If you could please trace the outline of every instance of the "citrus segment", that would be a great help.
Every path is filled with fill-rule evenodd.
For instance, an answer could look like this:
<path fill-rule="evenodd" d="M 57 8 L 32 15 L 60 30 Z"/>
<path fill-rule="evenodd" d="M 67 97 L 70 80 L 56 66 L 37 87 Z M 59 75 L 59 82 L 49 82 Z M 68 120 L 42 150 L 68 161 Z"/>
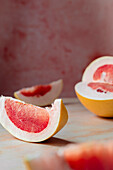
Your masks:
<path fill-rule="evenodd" d="M 29 103 L 35 105 L 41 106 L 45 106 L 49 105 L 54 102 L 55 99 L 58 98 L 61 93 L 63 86 L 63 80 L 61 79 L 56 81 L 49 83 L 51 84 L 43 85 L 38 85 L 26 88 L 21 89 L 15 92 L 14 93 L 15 98 L 19 99 L 27 103 Z"/>
<path fill-rule="evenodd" d="M 93 141 L 93 142 L 78 144 L 69 144 L 64 147 L 61 147 L 56 153 L 48 152 L 42 154 L 37 157 L 28 157 L 25 159 L 25 163 L 28 169 L 31 170 L 35 170 L 39 169 L 43 170 L 47 169 L 48 170 L 57 170 L 55 169 L 64 170 L 62 169 L 69 170 L 109 170 L 113 170 L 113 160 L 112 162 L 113 154 L 113 143 L 112 141 L 106 142 L 99 142 Z"/>
<path fill-rule="evenodd" d="M 52 105 L 52 107 L 50 108 L 42 108 L 38 106 L 30 105 L 32 104 L 27 104 L 21 101 L 10 97 L 6 97 L 2 96 L 1 98 L 0 96 L 0 110 L 1 108 L 0 117 L 0 121 L 3 127 L 7 130 L 14 136 L 19 139 L 26 141 L 33 142 L 40 142 L 45 140 L 49 138 L 55 134 L 64 127 L 68 119 L 68 114 L 66 109 L 63 103 L 62 99 L 56 99 Z"/>
<path fill-rule="evenodd" d="M 112 158 L 113 156 L 113 146 L 112 142 L 108 142 L 104 143 L 100 142 L 88 142 L 90 143 L 86 143 L 75 145 L 73 144 L 68 146 L 65 148 L 63 153 L 65 161 L 69 164 L 72 169 L 77 170 L 98 170 L 111 170 L 113 166 Z M 111 146 L 111 152 L 109 149 Z"/>

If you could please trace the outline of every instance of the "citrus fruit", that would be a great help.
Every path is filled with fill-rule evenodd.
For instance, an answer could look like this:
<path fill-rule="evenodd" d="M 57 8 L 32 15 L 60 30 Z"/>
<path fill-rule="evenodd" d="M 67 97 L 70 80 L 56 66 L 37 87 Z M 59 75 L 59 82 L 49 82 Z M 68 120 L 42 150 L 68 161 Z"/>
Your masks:
<path fill-rule="evenodd" d="M 19 99 L 27 103 L 29 103 L 35 105 L 42 106 L 46 106 L 54 102 L 54 101 L 60 94 L 62 90 L 63 86 L 63 80 L 61 79 L 56 81 L 49 83 L 51 84 L 43 85 L 38 85 L 34 86 L 21 89 L 15 92 L 14 93 L 15 98 Z"/>
<path fill-rule="evenodd" d="M 26 165 L 29 170 L 35 170 L 39 169 L 44 170 L 47 168 L 47 170 L 57 170 L 57 169 L 61 170 L 65 169 L 66 170 L 113 170 L 113 160 L 112 162 L 113 154 L 113 141 L 103 142 L 91 141 L 93 142 L 78 144 L 69 144 L 64 147 L 60 148 L 58 151 L 54 152 L 54 154 L 50 152 L 47 153 L 47 152 L 37 156 L 27 157 L 25 160 Z"/>
<path fill-rule="evenodd" d="M 73 144 L 66 147 L 65 148 L 63 152 L 64 157 L 65 161 L 69 164 L 72 169 L 77 170 L 113 170 L 113 163 L 112 159 L 113 155 L 113 143 L 111 142 L 92 142 L 88 142 L 90 143 L 76 144 L 78 145 Z"/>
<path fill-rule="evenodd" d="M 111 56 L 103 56 L 105 57 L 101 57 L 93 61 L 86 69 L 82 77 L 82 81 L 76 84 L 75 87 L 75 91 L 77 96 L 83 105 L 89 110 L 99 116 L 106 117 L 113 117 L 113 57 Z"/>
<path fill-rule="evenodd" d="M 43 141 L 49 138 L 55 134 L 60 130 L 61 130 L 66 123 L 68 118 L 68 114 L 66 109 L 63 103 L 62 99 L 56 99 L 52 105 L 52 107 L 50 108 L 42 108 L 38 106 L 30 105 L 32 104 L 27 104 L 21 101 L 10 97 L 6 97 L 2 96 L 1 98 L 0 96 L 0 121 L 3 127 L 7 130 L 14 136 L 19 139 L 26 141 L 33 142 L 38 142 Z"/>

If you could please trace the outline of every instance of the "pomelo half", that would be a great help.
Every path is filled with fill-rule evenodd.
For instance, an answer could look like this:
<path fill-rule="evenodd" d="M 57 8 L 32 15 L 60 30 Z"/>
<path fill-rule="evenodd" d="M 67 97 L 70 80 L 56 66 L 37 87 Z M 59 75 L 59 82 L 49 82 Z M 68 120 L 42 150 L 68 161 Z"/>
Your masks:
<path fill-rule="evenodd" d="M 45 170 L 47 167 L 47 170 L 58 170 L 56 169 L 63 170 L 106 170 L 113 170 L 113 141 L 105 142 L 99 142 L 93 141 L 93 142 L 78 144 L 72 144 L 66 145 L 66 146 L 59 149 L 56 153 L 52 154 L 48 152 L 45 157 L 45 153 L 42 154 L 38 156 L 32 157 L 27 157 L 25 160 L 26 165 L 29 170 L 38 170 L 36 169 Z"/>
<path fill-rule="evenodd" d="M 104 56 L 106 57 L 101 57 L 95 60 L 88 66 L 84 72 L 82 79 L 82 81 L 76 84 L 75 87 L 75 91 L 77 96 L 83 105 L 89 110 L 99 116 L 106 117 L 113 117 L 113 57 L 111 56 Z"/>
<path fill-rule="evenodd" d="M 4 96 L 0 97 L 0 121 L 3 127 L 7 130 L 14 136 L 19 139 L 26 141 L 33 142 L 40 142 L 45 140 L 49 138 L 55 134 L 64 127 L 68 119 L 68 114 L 66 109 L 63 103 L 62 99 L 56 99 L 54 102 L 54 103 L 51 108 L 43 108 L 29 104 L 27 104 L 19 100 L 11 98 L 12 97 L 2 97 Z"/>
<path fill-rule="evenodd" d="M 38 85 L 26 88 L 21 89 L 15 92 L 14 93 L 15 98 L 19 99 L 27 103 L 29 103 L 35 105 L 42 106 L 46 106 L 54 102 L 54 100 L 58 97 L 59 97 L 60 94 L 62 90 L 63 86 L 63 80 L 61 79 L 56 81 L 49 83 L 51 84 L 43 85 Z"/>

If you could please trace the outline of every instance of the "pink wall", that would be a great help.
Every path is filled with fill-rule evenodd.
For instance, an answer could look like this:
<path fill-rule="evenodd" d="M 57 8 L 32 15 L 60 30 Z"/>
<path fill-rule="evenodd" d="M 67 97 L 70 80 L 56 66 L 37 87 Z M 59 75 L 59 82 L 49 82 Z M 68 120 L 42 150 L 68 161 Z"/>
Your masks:
<path fill-rule="evenodd" d="M 63 78 L 64 82 L 64 88 L 61 96 L 74 96 L 74 84 L 81 79 L 82 73 L 85 68 L 93 59 L 98 57 L 102 55 L 113 55 L 113 0 L 39 0 L 0 0 L 0 94 L 7 95 L 12 95 L 14 91 L 20 88 L 25 86 L 29 86 L 37 84 L 48 83 L 59 78 Z"/>

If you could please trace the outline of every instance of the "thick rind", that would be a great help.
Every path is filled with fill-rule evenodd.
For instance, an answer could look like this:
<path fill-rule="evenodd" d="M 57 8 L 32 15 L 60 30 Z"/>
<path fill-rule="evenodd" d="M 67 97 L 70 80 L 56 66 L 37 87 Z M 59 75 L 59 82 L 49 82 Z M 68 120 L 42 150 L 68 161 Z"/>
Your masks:
<path fill-rule="evenodd" d="M 113 98 L 109 99 L 108 99 L 102 98 L 104 99 L 97 98 L 97 99 L 89 97 L 89 98 L 82 94 L 82 92 L 81 94 L 79 90 L 79 93 L 77 89 L 75 86 L 75 91 L 77 96 L 80 101 L 87 109 L 93 113 L 94 113 L 99 116 L 104 117 L 113 117 Z"/>
<path fill-rule="evenodd" d="M 0 97 L 0 106 L 1 110 L 0 115 L 0 121 L 3 127 L 7 130 L 14 136 L 19 139 L 30 142 L 40 142 L 45 140 L 49 138 L 59 131 L 65 125 L 67 121 L 68 115 L 67 111 L 62 101 L 62 99 L 59 99 L 55 100 L 54 104 L 53 104 L 51 109 L 47 108 L 46 108 L 50 116 L 50 119 L 48 125 L 42 132 L 38 133 L 31 133 L 24 131 L 23 131 L 15 126 L 8 117 L 4 107 L 5 105 L 5 100 L 9 98 L 12 100 L 15 100 L 21 102 L 20 100 L 14 99 L 10 97 L 2 97 L 4 96 Z"/>
<path fill-rule="evenodd" d="M 85 70 L 82 77 L 82 81 L 85 82 L 94 82 L 93 77 L 94 72 L 101 66 L 104 65 L 109 64 L 113 64 L 113 57 L 111 56 L 105 56 L 101 57 L 97 59 L 90 63 L 86 69 Z"/>
<path fill-rule="evenodd" d="M 19 99 L 27 103 L 28 103 L 39 106 L 46 106 L 54 102 L 54 100 L 58 97 L 59 97 L 60 94 L 63 88 L 63 80 L 61 79 L 56 81 L 55 81 L 51 83 L 50 84 L 52 88 L 49 92 L 42 96 L 36 97 L 38 96 L 29 97 L 22 95 L 20 91 L 21 91 L 21 90 L 14 92 L 14 94 L 15 98 Z"/>
<path fill-rule="evenodd" d="M 78 98 L 81 102 L 87 109 L 93 113 L 94 113 L 99 116 L 104 117 L 113 117 L 113 99 L 109 100 L 95 100 L 91 99 L 93 100 L 84 97 L 80 95 L 77 93 L 76 93 Z"/>

